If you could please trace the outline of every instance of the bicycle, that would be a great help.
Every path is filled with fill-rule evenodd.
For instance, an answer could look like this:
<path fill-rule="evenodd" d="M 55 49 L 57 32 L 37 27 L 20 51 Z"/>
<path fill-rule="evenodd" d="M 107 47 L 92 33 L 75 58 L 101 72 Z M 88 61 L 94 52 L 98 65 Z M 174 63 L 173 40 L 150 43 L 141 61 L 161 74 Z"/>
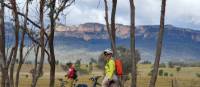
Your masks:
<path fill-rule="evenodd" d="M 67 87 L 65 85 L 69 82 L 67 81 L 66 81 L 61 78 L 60 78 L 58 80 L 60 83 L 59 82 L 60 86 L 58 87 Z M 77 87 L 76 84 L 76 82 L 79 80 L 75 80 L 73 84 L 73 87 Z"/>
<path fill-rule="evenodd" d="M 98 80 L 103 76 L 93 76 L 88 79 L 92 81 L 92 87 L 102 86 L 101 85 L 98 81 Z M 86 84 L 77 84 L 77 81 L 75 81 L 73 85 L 73 87 L 88 87 L 88 85 Z M 60 82 L 60 87 L 65 87 L 65 84 L 68 82 L 63 80 L 63 79 L 58 79 Z M 112 87 L 111 85 L 115 82 L 113 81 L 112 80 L 109 84 L 109 87 L 111 86 Z"/>
<path fill-rule="evenodd" d="M 101 86 L 100 82 L 99 84 L 98 81 L 101 76 L 95 76 L 91 77 L 88 79 L 92 81 L 92 87 L 97 87 L 97 85 Z M 84 84 L 77 84 L 77 85 L 73 87 L 88 87 L 88 85 Z"/>
<path fill-rule="evenodd" d="M 98 81 L 101 76 L 95 76 L 88 79 L 90 80 L 94 83 L 92 84 L 93 86 L 91 87 L 96 87 L 97 85 L 101 86 L 100 82 L 99 84 Z"/>

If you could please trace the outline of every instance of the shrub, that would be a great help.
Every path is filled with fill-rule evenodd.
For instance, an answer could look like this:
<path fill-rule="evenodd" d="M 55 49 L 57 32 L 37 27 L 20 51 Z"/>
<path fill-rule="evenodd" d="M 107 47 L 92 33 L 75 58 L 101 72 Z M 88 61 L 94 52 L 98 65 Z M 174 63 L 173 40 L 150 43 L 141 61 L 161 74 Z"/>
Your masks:
<path fill-rule="evenodd" d="M 151 61 L 146 60 L 146 61 L 141 62 L 140 64 L 151 64 Z"/>
<path fill-rule="evenodd" d="M 181 67 L 176 67 L 176 71 L 179 72 L 181 69 Z"/>
<path fill-rule="evenodd" d="M 148 76 L 151 76 L 153 72 L 153 68 L 148 74 Z"/>
<path fill-rule="evenodd" d="M 170 68 L 174 68 L 174 66 L 173 62 L 169 61 L 171 62 L 168 62 L 169 69 Z"/>
<path fill-rule="evenodd" d="M 59 64 L 59 60 L 56 60 L 55 64 L 58 65 Z"/>
<path fill-rule="evenodd" d="M 173 77 L 173 74 L 171 72 L 170 76 Z"/>
<path fill-rule="evenodd" d="M 27 74 L 24 76 L 27 78 L 30 76 Z"/>
<path fill-rule="evenodd" d="M 199 79 L 200 77 L 200 73 L 196 73 L 196 75 Z"/>
<path fill-rule="evenodd" d="M 88 66 L 89 68 L 89 72 L 92 72 L 93 68 L 93 65 L 91 61 Z"/>
<path fill-rule="evenodd" d="M 168 76 L 168 72 L 165 72 L 164 75 L 165 76 L 167 77 Z"/>
<path fill-rule="evenodd" d="M 158 66 L 161 68 L 166 68 L 166 64 L 164 63 L 162 63 Z"/>
<path fill-rule="evenodd" d="M 93 58 L 90 58 L 90 62 L 96 64 L 97 64 L 97 60 Z"/>
<path fill-rule="evenodd" d="M 163 69 L 159 70 L 159 76 L 163 76 L 163 70 L 161 70 Z"/>
<path fill-rule="evenodd" d="M 78 70 L 79 72 L 81 65 L 81 59 L 77 59 L 79 60 L 76 60 L 75 65 L 76 70 Z"/>

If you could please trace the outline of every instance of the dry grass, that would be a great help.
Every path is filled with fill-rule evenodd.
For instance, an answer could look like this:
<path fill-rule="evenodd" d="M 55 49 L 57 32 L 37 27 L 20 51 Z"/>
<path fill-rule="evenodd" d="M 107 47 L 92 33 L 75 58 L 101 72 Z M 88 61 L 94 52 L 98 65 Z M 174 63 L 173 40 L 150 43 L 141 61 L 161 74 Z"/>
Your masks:
<path fill-rule="evenodd" d="M 200 72 L 200 67 L 184 67 L 186 68 L 182 68 L 180 72 L 176 72 L 176 68 L 160 68 L 164 70 L 164 72 L 167 72 L 174 75 L 173 77 L 167 76 L 169 77 L 164 77 L 159 76 L 157 82 L 156 86 L 159 87 L 171 87 L 172 85 L 172 79 L 175 86 L 176 87 L 200 87 L 200 78 L 196 77 L 196 75 L 195 74 Z M 149 82 L 150 78 L 148 75 L 148 74 L 151 70 L 152 65 L 143 65 L 139 64 L 138 67 L 138 87 L 148 87 Z M 31 76 L 29 72 L 33 67 L 33 65 L 25 64 L 27 65 L 23 65 L 22 70 L 20 76 L 20 87 L 30 87 L 31 83 Z M 48 73 L 50 68 L 48 64 L 47 64 L 45 65 L 44 66 L 44 73 L 43 77 L 40 78 L 38 82 L 37 87 L 48 87 L 49 81 L 49 73 Z M 89 77 L 91 77 L 94 75 L 102 75 L 102 71 L 98 69 L 95 67 L 92 73 L 93 74 L 79 76 L 79 80 L 78 83 L 86 83 L 91 87 L 92 82 L 89 79 Z M 60 87 L 60 83 L 58 79 L 61 78 L 66 80 L 67 79 L 63 76 L 67 73 L 66 72 L 62 70 L 63 69 L 59 66 L 60 65 L 56 66 L 56 86 L 54 87 Z M 129 87 L 130 83 L 130 80 L 125 83 L 125 87 Z M 86 65 L 82 65 L 82 68 L 86 68 Z M 99 82 L 101 82 L 101 78 Z M 25 76 L 28 75 L 28 77 Z"/>

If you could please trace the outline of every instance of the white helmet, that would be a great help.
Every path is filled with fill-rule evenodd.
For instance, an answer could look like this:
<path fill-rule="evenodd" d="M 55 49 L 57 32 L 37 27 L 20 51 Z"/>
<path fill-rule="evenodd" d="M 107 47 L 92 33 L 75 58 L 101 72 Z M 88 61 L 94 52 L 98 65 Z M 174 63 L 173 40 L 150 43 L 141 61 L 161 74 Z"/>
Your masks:
<path fill-rule="evenodd" d="M 110 49 L 105 49 L 104 52 L 104 54 L 113 54 L 113 51 Z"/>

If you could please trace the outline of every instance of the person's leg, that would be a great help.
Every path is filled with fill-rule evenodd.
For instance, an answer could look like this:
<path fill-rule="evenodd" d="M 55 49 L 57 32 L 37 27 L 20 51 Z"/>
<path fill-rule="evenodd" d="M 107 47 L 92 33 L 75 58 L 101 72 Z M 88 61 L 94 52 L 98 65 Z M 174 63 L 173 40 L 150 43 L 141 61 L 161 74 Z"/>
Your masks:
<path fill-rule="evenodd" d="M 68 79 L 68 87 L 73 87 L 73 84 L 74 80 L 72 79 Z"/>
<path fill-rule="evenodd" d="M 118 83 L 120 87 L 123 87 L 122 81 L 122 77 L 120 76 L 118 76 Z"/>
<path fill-rule="evenodd" d="M 119 82 L 117 82 L 113 80 L 113 82 L 112 80 L 109 86 L 110 87 L 120 87 L 118 83 Z"/>
<path fill-rule="evenodd" d="M 113 83 L 112 84 L 113 86 L 111 87 L 120 87 L 119 79 L 116 74 L 115 76 L 114 74 L 113 79 Z"/>
<path fill-rule="evenodd" d="M 108 82 L 109 82 L 107 77 L 105 76 L 102 82 L 102 87 L 108 87 Z"/>

